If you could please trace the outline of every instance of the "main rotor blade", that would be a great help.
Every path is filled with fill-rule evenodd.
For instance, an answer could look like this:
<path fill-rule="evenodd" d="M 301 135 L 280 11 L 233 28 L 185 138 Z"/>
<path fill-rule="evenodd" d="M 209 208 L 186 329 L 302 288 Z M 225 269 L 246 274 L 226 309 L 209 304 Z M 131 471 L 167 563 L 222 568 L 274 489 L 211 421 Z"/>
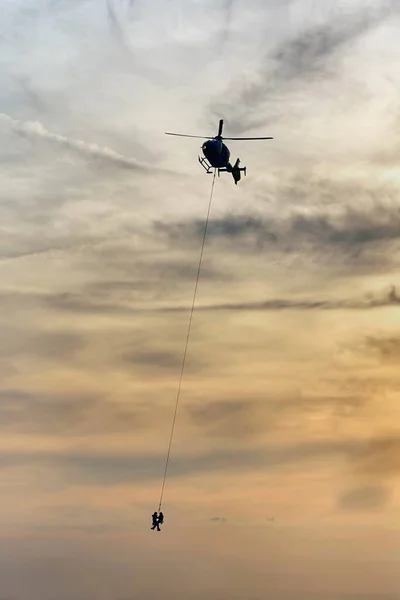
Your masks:
<path fill-rule="evenodd" d="M 275 139 L 272 137 L 223 137 L 223 139 L 230 140 L 258 140 Z"/>
<path fill-rule="evenodd" d="M 208 139 L 212 139 L 213 136 L 202 136 L 192 135 L 173 133 L 169 132 L 165 132 L 166 135 L 172 135 L 176 136 L 193 138 Z"/>
<path fill-rule="evenodd" d="M 217 137 L 221 137 L 223 128 L 223 120 L 222 118 L 219 122 L 219 127 Z"/>

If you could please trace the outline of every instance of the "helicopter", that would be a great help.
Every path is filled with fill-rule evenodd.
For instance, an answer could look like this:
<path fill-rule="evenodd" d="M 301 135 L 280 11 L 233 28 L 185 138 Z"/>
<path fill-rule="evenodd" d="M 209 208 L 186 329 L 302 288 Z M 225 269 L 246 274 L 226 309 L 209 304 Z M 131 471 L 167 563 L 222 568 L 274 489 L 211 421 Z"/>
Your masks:
<path fill-rule="evenodd" d="M 182 134 L 169 132 L 164 132 L 168 135 L 172 135 L 176 136 L 206 139 L 201 148 L 205 157 L 197 157 L 200 163 L 209 175 L 213 168 L 218 170 L 218 177 L 222 171 L 231 173 L 236 185 L 241 178 L 241 171 L 246 177 L 246 167 L 239 167 L 240 159 L 238 158 L 233 166 L 230 162 L 230 152 L 227 146 L 223 143 L 222 139 L 233 140 L 258 140 L 273 139 L 273 137 L 230 137 L 226 138 L 222 136 L 222 132 L 224 122 L 222 118 L 219 122 L 218 134 L 214 137 L 208 136 L 202 136 Z"/>

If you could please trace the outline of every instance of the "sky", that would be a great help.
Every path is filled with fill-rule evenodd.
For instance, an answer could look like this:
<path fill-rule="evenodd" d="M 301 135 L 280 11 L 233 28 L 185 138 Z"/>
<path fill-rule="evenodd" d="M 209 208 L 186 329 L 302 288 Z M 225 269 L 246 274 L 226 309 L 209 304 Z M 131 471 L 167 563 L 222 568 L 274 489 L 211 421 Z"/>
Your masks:
<path fill-rule="evenodd" d="M 278 0 L 2 0 L 0 31 L 0 305 L 0 494 L 0 600 L 214 600 L 394 600 L 400 597 L 400 288 L 400 224 L 399 1 Z M 216 180 L 163 503 L 165 524 L 161 533 L 150 531 L 151 515 L 158 505 L 212 180 L 198 164 L 201 140 L 165 136 L 166 131 L 214 137 L 222 117 L 225 136 L 273 136 L 274 140 L 229 143 L 233 161 L 239 156 L 248 173 L 236 187 L 229 173 Z"/>

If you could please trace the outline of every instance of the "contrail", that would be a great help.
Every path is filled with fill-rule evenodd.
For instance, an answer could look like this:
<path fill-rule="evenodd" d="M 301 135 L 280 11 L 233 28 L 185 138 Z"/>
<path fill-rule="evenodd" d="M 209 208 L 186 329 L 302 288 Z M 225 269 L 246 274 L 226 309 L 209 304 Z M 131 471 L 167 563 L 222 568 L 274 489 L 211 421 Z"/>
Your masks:
<path fill-rule="evenodd" d="M 88 143 L 81 140 L 71 139 L 61 135 L 50 132 L 38 121 L 23 121 L 17 120 L 6 114 L 0 112 L 0 120 L 9 124 L 12 129 L 19 134 L 31 137 L 38 137 L 87 155 L 101 158 L 127 168 L 138 170 L 148 170 L 152 168 L 132 158 L 128 158 L 107 147 L 103 147 L 93 143 Z"/>

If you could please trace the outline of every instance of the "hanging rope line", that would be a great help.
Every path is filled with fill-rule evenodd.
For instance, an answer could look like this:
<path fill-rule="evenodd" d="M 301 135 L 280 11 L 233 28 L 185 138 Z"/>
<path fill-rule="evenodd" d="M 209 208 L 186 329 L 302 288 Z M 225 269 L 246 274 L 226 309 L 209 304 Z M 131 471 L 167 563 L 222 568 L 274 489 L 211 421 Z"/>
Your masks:
<path fill-rule="evenodd" d="M 162 503 L 169 462 L 175 426 L 181 389 L 187 353 L 190 335 L 192 321 L 199 279 L 207 231 L 213 195 L 216 173 L 216 169 L 214 172 L 211 189 L 208 206 L 208 209 L 205 224 L 203 238 L 199 260 L 198 268 L 191 309 L 186 340 L 178 388 L 170 438 L 166 461 L 158 510 L 160 512 Z"/>

